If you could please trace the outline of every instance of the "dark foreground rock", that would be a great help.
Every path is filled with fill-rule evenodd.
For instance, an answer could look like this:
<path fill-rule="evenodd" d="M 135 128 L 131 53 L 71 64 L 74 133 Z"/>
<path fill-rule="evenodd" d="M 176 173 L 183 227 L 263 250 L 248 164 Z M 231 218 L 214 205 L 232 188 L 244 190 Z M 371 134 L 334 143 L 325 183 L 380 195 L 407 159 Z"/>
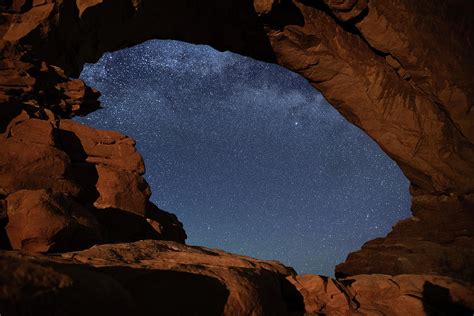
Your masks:
<path fill-rule="evenodd" d="M 338 275 L 369 273 L 406 274 L 431 273 L 472 280 L 473 250 L 470 233 L 474 227 L 464 225 L 463 220 L 472 223 L 474 215 L 468 203 L 443 203 L 443 209 L 417 212 L 417 196 L 433 199 L 445 197 L 455 200 L 467 200 L 474 192 L 474 121 L 473 100 L 474 2 L 469 0 L 433 1 L 394 0 L 380 1 L 354 0 L 252 0 L 202 0 L 198 6 L 189 5 L 188 0 L 161 1 L 149 0 L 96 1 L 92 0 L 49 0 L 37 1 L 9 0 L 1 2 L 0 45 L 0 131 L 4 137 L 0 144 L 0 200 L 19 190 L 47 189 L 70 196 L 93 213 L 94 209 L 109 210 L 100 214 L 103 225 L 114 222 L 109 216 L 116 210 L 122 224 L 127 216 L 134 220 L 133 227 L 152 226 L 156 234 L 134 232 L 105 227 L 108 232 L 102 234 L 108 242 L 127 241 L 155 237 L 184 241 L 185 234 L 177 220 L 167 216 L 147 217 L 150 191 L 142 176 L 144 168 L 131 139 L 117 133 L 94 130 L 66 120 L 76 115 L 84 115 L 99 108 L 98 92 L 77 78 L 85 62 L 94 62 L 105 53 L 157 38 L 176 39 L 232 51 L 262 60 L 277 63 L 305 77 L 348 120 L 362 129 L 396 162 L 412 184 L 414 220 L 397 226 L 387 239 L 370 242 L 359 253 L 349 256 L 347 264 L 338 267 Z M 443 223 L 449 223 L 449 232 L 445 231 Z"/>
<path fill-rule="evenodd" d="M 474 309 L 474 292 L 472 287 L 450 278 L 426 275 L 402 275 L 395 277 L 384 275 L 361 275 L 337 281 L 316 275 L 296 275 L 292 269 L 274 261 L 268 261 L 227 253 L 220 250 L 187 246 L 175 242 L 147 240 L 133 243 L 95 246 L 87 250 L 45 256 L 29 252 L 7 251 L 0 252 L 0 311 L 3 315 L 228 315 L 424 315 L 469 315 Z"/>

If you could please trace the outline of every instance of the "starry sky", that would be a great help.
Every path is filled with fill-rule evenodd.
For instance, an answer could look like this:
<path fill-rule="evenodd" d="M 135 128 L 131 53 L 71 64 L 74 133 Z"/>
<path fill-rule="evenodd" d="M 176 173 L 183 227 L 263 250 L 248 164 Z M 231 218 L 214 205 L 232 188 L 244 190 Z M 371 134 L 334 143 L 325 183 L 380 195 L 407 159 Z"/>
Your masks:
<path fill-rule="evenodd" d="M 76 120 L 98 128 L 117 130 L 136 139 L 138 149 L 144 158 L 147 170 L 145 177 L 153 190 L 151 200 L 161 208 L 176 214 L 183 223 L 188 236 L 187 244 L 207 246 L 264 259 L 275 259 L 296 269 L 297 273 L 313 273 L 333 276 L 335 265 L 343 261 L 349 252 L 356 250 L 367 240 L 385 235 L 396 221 L 409 216 L 408 181 L 394 162 L 362 131 L 349 123 L 302 77 L 276 65 L 261 62 L 229 52 L 219 52 L 210 47 L 174 41 L 154 40 L 123 50 L 106 54 L 95 64 L 86 65 L 80 77 L 88 84 L 102 92 L 102 109 Z"/>

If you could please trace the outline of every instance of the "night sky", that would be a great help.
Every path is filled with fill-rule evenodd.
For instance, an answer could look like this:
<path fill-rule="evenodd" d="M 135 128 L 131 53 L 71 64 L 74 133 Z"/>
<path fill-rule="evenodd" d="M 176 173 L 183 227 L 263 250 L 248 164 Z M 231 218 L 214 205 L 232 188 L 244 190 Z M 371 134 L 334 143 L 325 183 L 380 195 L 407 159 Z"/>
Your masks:
<path fill-rule="evenodd" d="M 397 220 L 409 216 L 408 181 L 394 162 L 382 152 L 376 143 L 356 127 L 351 125 L 303 78 L 283 68 L 227 52 L 219 52 L 207 46 L 200 46 L 174 41 L 154 40 L 128 49 L 106 54 L 95 65 L 86 65 L 81 76 L 87 84 L 100 90 L 103 109 L 77 120 L 98 128 L 117 130 L 136 139 L 139 152 L 143 155 L 147 170 L 145 177 L 154 191 L 151 200 L 161 208 L 176 214 L 183 223 L 188 236 L 187 244 L 218 248 L 263 259 L 275 259 L 295 268 L 298 273 L 313 273 L 333 276 L 335 264 L 343 261 L 349 252 L 356 250 L 367 240 L 386 234 Z"/>

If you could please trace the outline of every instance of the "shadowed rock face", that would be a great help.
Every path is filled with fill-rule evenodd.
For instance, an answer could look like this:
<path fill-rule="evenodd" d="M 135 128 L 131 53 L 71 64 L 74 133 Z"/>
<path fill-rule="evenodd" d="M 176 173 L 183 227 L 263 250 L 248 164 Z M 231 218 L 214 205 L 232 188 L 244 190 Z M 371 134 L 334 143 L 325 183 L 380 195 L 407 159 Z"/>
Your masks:
<path fill-rule="evenodd" d="M 65 198 L 63 195 L 52 194 L 44 190 L 20 190 L 8 196 L 6 200 L 8 206 L 7 210 L 8 222 L 5 229 L 11 244 L 14 249 L 23 249 L 29 251 L 41 252 L 54 251 L 64 251 L 70 249 L 79 249 L 93 245 L 102 241 L 101 230 L 98 222 L 91 212 L 73 200 Z M 24 223 L 34 223 L 29 225 Z"/>
<path fill-rule="evenodd" d="M 444 315 L 470 315 L 474 307 L 474 291 L 464 284 L 453 282 L 451 278 L 429 275 L 400 275 L 393 277 L 381 274 L 359 275 L 337 281 L 316 275 L 308 275 L 288 276 L 287 278 L 303 296 L 306 314 L 315 315 Z"/>
<path fill-rule="evenodd" d="M 396 160 L 415 186 L 425 192 L 440 194 L 453 193 L 462 194 L 472 192 L 474 187 L 473 172 L 473 135 L 471 104 L 473 93 L 470 77 L 474 67 L 470 61 L 473 30 L 468 12 L 473 12 L 473 4 L 466 0 L 418 2 L 396 0 L 380 3 L 361 1 L 270 1 L 206 0 L 198 5 L 192 5 L 183 0 L 169 2 L 119 0 L 115 1 L 55 1 L 49 0 L 15 5 L 16 1 L 4 8 L 10 13 L 4 14 L 3 39 L 4 52 L 7 76 L 16 79 L 4 86 L 16 91 L 23 89 L 42 94 L 36 87 L 41 84 L 51 89 L 60 84 L 68 101 L 61 105 L 47 93 L 51 106 L 59 106 L 56 113 L 83 113 L 94 109 L 89 103 L 79 102 L 88 95 L 86 91 L 71 93 L 67 77 L 57 84 L 61 71 L 47 64 L 59 66 L 69 75 L 78 75 L 84 62 L 94 62 L 105 52 L 122 48 L 153 38 L 171 38 L 197 43 L 204 43 L 268 61 L 274 61 L 304 76 L 340 111 L 353 123 L 359 126 L 375 139 L 390 156 Z M 22 68 L 23 77 L 10 67 Z M 17 60 L 20 54 L 25 54 L 20 67 Z M 55 98 L 66 99 L 59 91 Z M 5 98 L 11 100 L 11 95 L 7 92 Z M 38 60 L 48 62 L 44 66 Z"/>
<path fill-rule="evenodd" d="M 6 218 L 3 225 L 9 242 L 5 246 L 29 251 L 48 252 L 66 251 L 86 248 L 98 243 L 134 241 L 144 239 L 164 239 L 184 242 L 186 235 L 179 220 L 168 213 L 161 210 L 148 201 L 150 190 L 142 176 L 144 172 L 144 165 L 141 156 L 136 152 L 133 140 L 119 133 L 92 129 L 70 120 L 55 121 L 47 119 L 30 118 L 24 109 L 6 128 L 5 132 L 0 139 L 0 144 L 5 151 L 0 156 L 0 181 Z"/>
<path fill-rule="evenodd" d="M 0 311 L 8 315 L 45 311 L 49 314 L 74 315 L 144 315 L 153 314 L 176 315 L 287 315 L 289 309 L 286 302 L 293 297 L 284 296 L 281 287 L 289 282 L 284 277 L 294 275 L 293 270 L 273 261 L 265 261 L 226 253 L 219 250 L 185 246 L 179 243 L 147 240 L 134 243 L 96 246 L 84 251 L 47 256 L 16 252 L 0 252 L 1 272 L 0 281 Z M 305 308 L 300 303 L 299 312 Z M 298 298 L 299 292 L 293 292 Z"/>
<path fill-rule="evenodd" d="M 131 139 L 118 133 L 92 129 L 67 120 L 75 115 L 84 115 L 98 108 L 98 92 L 73 77 L 78 75 L 84 63 L 96 61 L 104 52 L 120 49 L 154 38 L 167 38 L 205 44 L 279 64 L 302 75 L 316 88 L 351 122 L 364 130 L 395 160 L 411 182 L 413 217 L 397 224 L 387 237 L 368 242 L 361 250 L 349 255 L 346 262 L 337 267 L 338 277 L 377 272 L 392 275 L 410 274 L 422 296 L 423 311 L 445 311 L 434 302 L 444 301 L 453 308 L 464 301 L 446 294 L 447 285 L 419 275 L 436 274 L 474 283 L 473 266 L 474 123 L 472 78 L 474 3 L 468 0 L 434 1 L 391 0 L 387 1 L 343 0 L 204 0 L 196 3 L 185 0 L 165 1 L 143 0 L 9 0 L 1 2 L 0 45 L 0 223 L 4 228 L 0 234 L 0 246 L 50 252 L 59 242 L 61 251 L 83 248 L 97 242 L 127 242 L 145 238 L 163 238 L 184 242 L 185 234 L 177 218 L 149 204 L 149 189 L 142 176 L 144 169 L 141 157 L 136 153 Z M 69 278 L 51 272 L 51 278 L 40 279 L 48 286 L 60 288 L 67 286 Z M 38 211 L 35 222 L 22 225 L 22 215 L 30 213 L 27 203 L 33 203 Z M 220 286 L 206 279 L 202 284 L 222 297 L 226 295 Z M 129 290 L 117 289 L 117 296 L 134 306 Z M 301 297 L 289 295 L 288 305 L 301 307 Z M 395 280 L 373 276 L 378 284 Z M 57 224 L 53 230 L 42 229 L 51 221 Z M 103 284 L 117 284 L 115 279 L 104 279 Z M 81 208 L 81 220 L 72 216 Z M 378 295 L 374 299 L 386 300 L 388 296 Z M 88 240 L 77 247 L 76 240 Z M 87 270 L 93 279 L 97 272 Z M 295 293 L 291 285 L 287 293 Z"/>
<path fill-rule="evenodd" d="M 40 314 L 43 310 L 50 314 L 73 315 L 147 315 L 151 314 L 176 315 L 304 315 L 379 315 L 442 315 L 446 312 L 456 312 L 460 315 L 468 314 L 474 307 L 474 291 L 466 285 L 446 277 L 427 275 L 403 275 L 392 277 L 385 275 L 360 275 L 339 281 L 315 275 L 295 275 L 294 271 L 274 261 L 266 261 L 227 253 L 220 250 L 186 246 L 175 242 L 147 240 L 133 243 L 95 246 L 87 250 L 45 256 L 37 254 L 13 251 L 0 253 L 0 311 L 7 315 Z"/>

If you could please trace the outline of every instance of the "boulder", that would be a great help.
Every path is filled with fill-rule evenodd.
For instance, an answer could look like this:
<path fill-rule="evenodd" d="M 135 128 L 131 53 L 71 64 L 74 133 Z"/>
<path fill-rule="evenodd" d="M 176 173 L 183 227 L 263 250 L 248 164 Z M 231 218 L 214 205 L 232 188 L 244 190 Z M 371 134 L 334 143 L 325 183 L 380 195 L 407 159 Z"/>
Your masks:
<path fill-rule="evenodd" d="M 49 260 L 45 257 L 23 252 L 0 252 L 0 314 L 5 315 L 130 315 L 136 307 L 134 301 L 128 292 L 112 277 L 94 270 L 87 266 L 75 265 L 65 262 L 57 262 Z"/>

